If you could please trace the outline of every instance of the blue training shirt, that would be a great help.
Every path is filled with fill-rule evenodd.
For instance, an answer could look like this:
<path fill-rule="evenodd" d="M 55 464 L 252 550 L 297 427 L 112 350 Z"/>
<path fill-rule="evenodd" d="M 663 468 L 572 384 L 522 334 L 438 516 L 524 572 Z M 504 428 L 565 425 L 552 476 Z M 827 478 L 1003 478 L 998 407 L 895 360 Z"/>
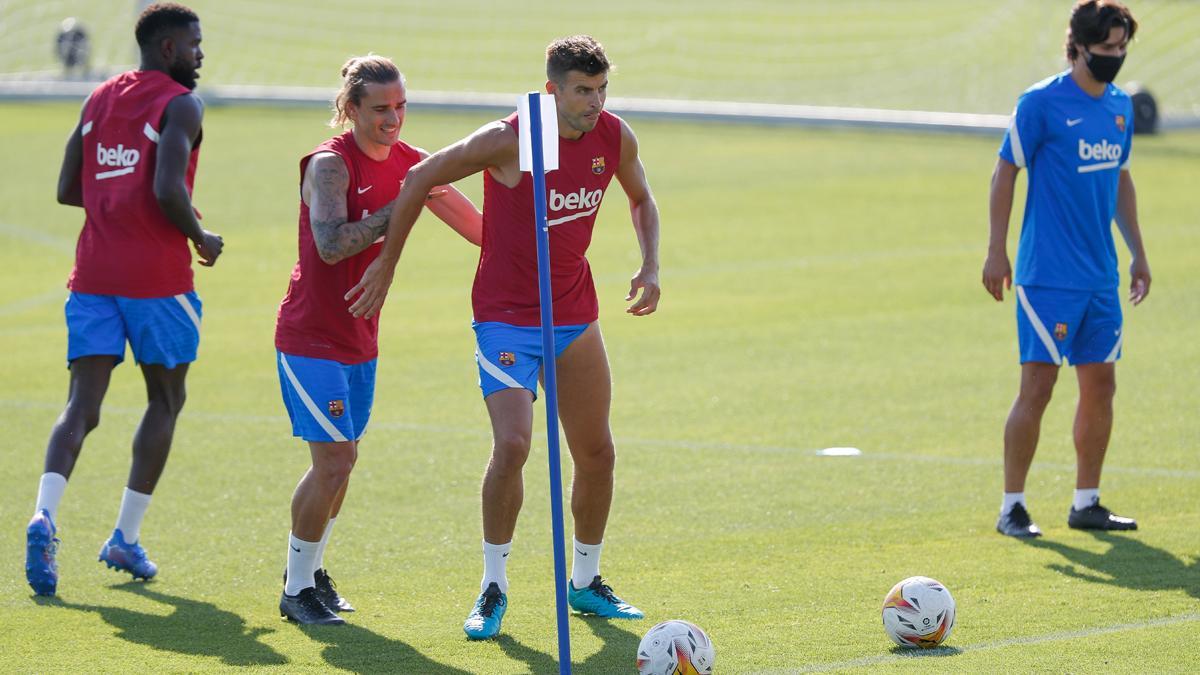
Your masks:
<path fill-rule="evenodd" d="M 1020 97 L 998 155 L 1028 172 L 1028 189 L 1014 280 L 1015 284 L 1082 290 L 1108 290 L 1120 285 L 1112 227 L 1116 209 L 1119 171 L 1129 167 L 1133 128 L 1131 98 L 1111 83 L 1100 98 L 1093 97 L 1078 87 L 1069 70 L 1033 85 Z"/>

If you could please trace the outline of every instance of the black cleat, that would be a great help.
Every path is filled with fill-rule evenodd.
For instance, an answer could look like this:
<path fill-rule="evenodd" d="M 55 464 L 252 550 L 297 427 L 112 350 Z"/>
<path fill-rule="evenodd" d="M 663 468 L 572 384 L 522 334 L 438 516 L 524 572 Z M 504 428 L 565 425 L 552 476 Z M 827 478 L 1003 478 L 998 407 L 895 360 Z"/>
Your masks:
<path fill-rule="evenodd" d="M 289 620 L 306 625 L 340 625 L 346 622 L 321 602 L 314 588 L 310 587 L 302 590 L 295 596 L 288 596 L 285 591 L 281 596 L 280 605 L 280 614 Z"/>
<path fill-rule="evenodd" d="M 334 612 L 354 612 L 355 608 L 342 597 L 336 590 L 336 585 L 327 573 L 325 569 L 319 569 L 314 573 L 315 581 L 315 588 L 318 596 L 325 605 Z"/>
<path fill-rule="evenodd" d="M 1022 503 L 1016 503 L 1009 512 L 1000 516 L 996 526 L 997 531 L 1004 535 L 1022 538 L 1030 538 L 1042 536 L 1040 528 L 1035 524 Z"/>
<path fill-rule="evenodd" d="M 321 601 L 331 610 L 335 612 L 354 612 L 355 608 L 336 591 L 336 585 L 323 567 L 315 571 L 314 576 L 316 592 Z M 286 584 L 287 578 L 287 572 L 285 568 L 282 581 Z"/>
<path fill-rule="evenodd" d="M 1078 511 L 1073 506 L 1069 512 L 1068 523 L 1069 527 L 1074 529 L 1095 530 L 1109 530 L 1130 531 L 1139 529 L 1134 519 L 1119 516 L 1102 506 L 1097 501 L 1090 506 Z"/>

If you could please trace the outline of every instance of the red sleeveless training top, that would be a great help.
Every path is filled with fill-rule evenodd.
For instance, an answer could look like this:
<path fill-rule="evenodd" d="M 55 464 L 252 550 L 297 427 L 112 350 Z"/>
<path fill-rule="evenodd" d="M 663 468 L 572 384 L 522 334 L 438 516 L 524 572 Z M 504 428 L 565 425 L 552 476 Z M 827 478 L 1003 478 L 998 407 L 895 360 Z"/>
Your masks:
<path fill-rule="evenodd" d="M 620 162 L 621 119 L 603 110 L 595 128 L 578 139 L 559 138 L 559 168 L 546 174 L 551 276 L 555 325 L 579 325 L 597 320 L 598 302 L 586 254 L 599 206 Z M 537 258 L 531 173 L 524 173 L 518 186 L 510 189 L 484 172 L 483 244 L 472 292 L 474 321 L 496 321 L 521 326 L 540 326 Z M 502 120 L 518 131 L 516 113 Z"/>
<path fill-rule="evenodd" d="M 292 272 L 290 284 L 278 310 L 275 343 L 279 351 L 293 355 L 333 360 L 348 365 L 361 363 L 377 358 L 378 314 L 369 319 L 355 318 L 347 311 L 350 303 L 344 299 L 345 293 L 359 282 L 365 269 L 378 255 L 382 247 L 382 238 L 354 256 L 330 265 L 321 260 L 313 239 L 308 207 L 301 200 L 299 208 L 299 258 Z M 376 161 L 366 155 L 358 146 L 350 130 L 323 143 L 300 160 L 300 179 L 314 154 L 331 151 L 344 161 L 351 175 L 346 196 L 349 221 L 359 221 L 390 203 L 398 194 L 401 182 L 411 167 L 422 159 L 416 149 L 400 140 L 393 146 L 387 160 Z"/>
<path fill-rule="evenodd" d="M 186 236 L 164 215 L 153 192 L 156 154 L 163 115 L 170 100 L 191 91 L 160 71 L 128 71 L 105 81 L 91 95 L 80 118 L 83 144 L 82 182 L 85 222 L 77 243 L 75 263 L 67 287 L 76 292 L 141 298 L 173 296 L 193 290 L 191 254 Z M 200 144 L 198 140 L 191 151 L 185 178 L 187 191 L 192 191 Z"/>

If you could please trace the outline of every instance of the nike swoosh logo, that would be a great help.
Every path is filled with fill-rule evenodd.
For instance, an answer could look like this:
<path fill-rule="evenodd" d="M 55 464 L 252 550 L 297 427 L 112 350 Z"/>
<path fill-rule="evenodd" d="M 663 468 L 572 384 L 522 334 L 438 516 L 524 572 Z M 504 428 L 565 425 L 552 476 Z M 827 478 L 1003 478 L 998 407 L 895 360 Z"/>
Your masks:
<path fill-rule="evenodd" d="M 1066 119 L 1066 123 L 1068 127 L 1072 127 L 1077 125 L 1083 121 L 1082 117 L 1075 119 Z"/>
<path fill-rule="evenodd" d="M 509 556 L 509 553 L 504 553 L 503 552 L 502 557 L 506 557 L 505 558 Z"/>
<path fill-rule="evenodd" d="M 576 552 L 586 557 L 589 554 L 584 552 L 583 552 L 576 548 Z"/>
<path fill-rule="evenodd" d="M 293 546 L 291 549 L 296 552 L 300 552 L 301 551 L 300 549 Z"/>
<path fill-rule="evenodd" d="M 363 188 L 357 188 L 357 193 L 361 195 L 373 188 L 373 185 Z"/>

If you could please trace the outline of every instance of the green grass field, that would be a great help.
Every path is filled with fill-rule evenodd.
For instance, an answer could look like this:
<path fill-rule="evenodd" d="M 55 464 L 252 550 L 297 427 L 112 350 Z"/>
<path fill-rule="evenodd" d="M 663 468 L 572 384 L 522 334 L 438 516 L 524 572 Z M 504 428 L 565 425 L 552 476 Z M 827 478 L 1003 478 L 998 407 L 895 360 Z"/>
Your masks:
<path fill-rule="evenodd" d="M 1200 662 L 1200 489 L 1197 465 L 1200 290 L 1195 169 L 1200 158 L 1200 133 L 1139 137 L 1133 154 L 1142 221 L 1156 282 L 1145 305 L 1129 309 L 1115 430 L 1103 487 L 1106 504 L 1138 518 L 1143 529 L 1127 536 L 1090 535 L 1065 527 L 1073 480 L 1073 376 L 1064 371 L 1026 494 L 1046 537 L 1028 545 L 993 532 L 1001 491 L 1001 429 L 1017 385 L 1013 302 L 990 301 L 978 281 L 986 240 L 987 185 L 999 139 L 686 124 L 633 119 L 662 213 L 663 304 L 652 318 L 628 318 L 621 302 L 639 258 L 622 199 L 609 199 L 591 249 L 615 383 L 612 421 L 621 461 L 603 568 L 620 594 L 648 612 L 641 623 L 570 620 L 576 673 L 632 673 L 636 643 L 654 621 L 687 617 L 710 632 L 720 673 L 845 671 L 1187 672 Z M 481 572 L 478 485 L 490 446 L 486 416 L 476 388 L 468 294 L 476 253 L 437 221 L 424 217 L 409 242 L 383 317 L 377 406 L 326 563 L 358 611 L 342 629 L 304 630 L 280 621 L 277 611 L 291 491 L 308 462 L 305 446 L 289 435 L 273 363 L 273 317 L 296 255 L 296 159 L 328 134 L 323 110 L 209 110 L 195 199 L 208 227 L 225 235 L 226 251 L 215 269 L 197 269 L 197 286 L 205 302 L 204 335 L 170 462 L 147 518 L 142 540 L 163 570 L 152 584 L 128 583 L 96 562 L 96 551 L 113 526 L 144 394 L 134 366 L 117 368 L 99 427 L 89 438 L 62 505 L 59 597 L 35 600 L 22 577 L 23 529 L 34 502 L 46 437 L 65 399 L 63 287 L 83 213 L 53 203 L 58 161 L 75 105 L 0 105 L 0 136 L 12 168 L 0 184 L 0 461 L 7 468 L 0 533 L 0 670 L 22 672 L 186 672 L 218 670 L 482 673 L 555 673 L 554 614 L 544 437 L 536 438 L 510 570 L 510 607 L 501 640 L 468 644 L 460 630 Z M 959 619 L 947 646 L 915 662 L 892 648 L 879 623 L 879 605 L 893 582 L 916 573 L 938 578 L 956 595 Z M 432 149 L 471 130 L 487 118 L 413 111 L 403 136 Z M 815 450 L 847 444 L 864 450 L 859 458 L 818 457 Z M 478 199 L 479 180 L 462 186 Z"/>
<path fill-rule="evenodd" d="M 1009 113 L 1018 92 L 1064 65 L 1063 41 L 1071 0 L 807 0 L 798 3 L 767 0 L 615 0 L 591 4 L 533 0 L 504 4 L 462 0 L 361 0 L 344 9 L 318 0 L 190 0 L 203 22 L 207 56 L 201 87 L 223 84 L 337 86 L 339 65 L 349 56 L 370 51 L 394 57 L 415 90 L 522 92 L 541 81 L 544 71 L 543 46 L 556 37 L 587 31 L 603 41 L 618 68 L 612 95 L 995 113 Z M 23 77 L 27 71 L 56 72 L 51 40 L 64 16 L 76 16 L 92 31 L 94 65 L 119 70 L 135 61 L 131 38 L 136 3 L 125 0 L 11 0 L 0 5 L 0 24 L 8 38 L 0 43 L 0 77 Z M 1189 0 L 1130 0 L 1141 27 L 1118 83 L 1140 82 L 1151 88 L 1167 114 L 1200 117 L 1200 42 L 1194 38 L 1200 21 L 1200 3 Z"/>

